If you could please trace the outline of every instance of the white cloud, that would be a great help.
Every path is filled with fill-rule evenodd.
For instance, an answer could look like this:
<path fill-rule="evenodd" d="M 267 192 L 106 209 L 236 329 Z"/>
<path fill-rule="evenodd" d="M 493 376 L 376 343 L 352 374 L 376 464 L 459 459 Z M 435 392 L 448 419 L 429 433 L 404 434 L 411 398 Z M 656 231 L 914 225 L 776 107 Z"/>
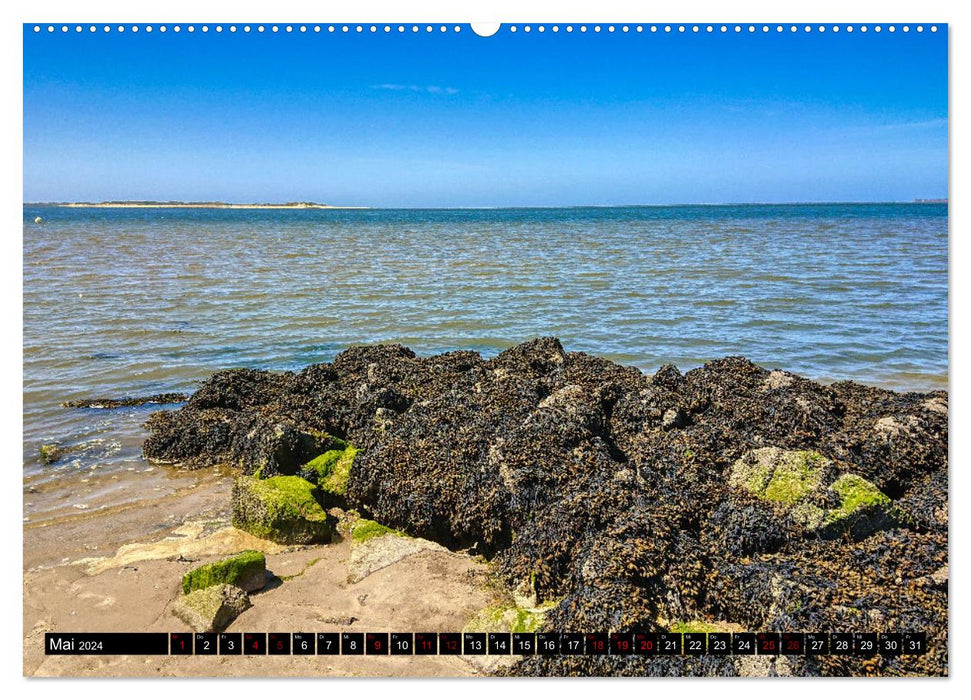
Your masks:
<path fill-rule="evenodd" d="M 949 123 L 947 118 L 936 118 L 930 120 L 911 122 L 893 123 L 881 125 L 886 129 L 914 129 L 931 128 L 945 126 Z"/>
<path fill-rule="evenodd" d="M 410 85 L 390 83 L 385 83 L 369 86 L 374 89 L 397 91 L 407 91 L 430 94 L 439 94 L 454 95 L 458 93 L 458 89 L 451 87 L 445 87 L 434 85 L 420 86 L 422 85 Z"/>

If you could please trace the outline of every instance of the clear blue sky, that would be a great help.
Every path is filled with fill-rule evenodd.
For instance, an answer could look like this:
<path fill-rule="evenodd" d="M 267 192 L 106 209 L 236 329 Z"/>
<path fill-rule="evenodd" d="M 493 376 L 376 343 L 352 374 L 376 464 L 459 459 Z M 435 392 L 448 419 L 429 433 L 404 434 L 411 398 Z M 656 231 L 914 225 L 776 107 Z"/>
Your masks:
<path fill-rule="evenodd" d="M 406 34 L 193 33 L 34 33 L 30 24 L 24 28 L 24 201 L 160 199 L 251 201 L 311 200 L 336 204 L 379 206 L 466 206 L 909 200 L 947 196 L 947 32 L 761 33 L 507 33 L 483 39 L 464 27 L 462 33 Z"/>

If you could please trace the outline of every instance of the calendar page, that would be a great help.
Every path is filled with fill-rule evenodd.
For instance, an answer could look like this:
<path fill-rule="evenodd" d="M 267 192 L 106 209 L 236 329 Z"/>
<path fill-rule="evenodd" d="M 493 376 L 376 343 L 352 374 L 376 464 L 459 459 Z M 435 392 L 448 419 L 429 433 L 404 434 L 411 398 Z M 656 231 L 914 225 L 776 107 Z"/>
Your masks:
<path fill-rule="evenodd" d="M 949 216 L 948 24 L 928 22 L 179 22 L 28 22 L 23 25 L 23 671 L 25 676 L 717 677 L 948 676 Z"/>

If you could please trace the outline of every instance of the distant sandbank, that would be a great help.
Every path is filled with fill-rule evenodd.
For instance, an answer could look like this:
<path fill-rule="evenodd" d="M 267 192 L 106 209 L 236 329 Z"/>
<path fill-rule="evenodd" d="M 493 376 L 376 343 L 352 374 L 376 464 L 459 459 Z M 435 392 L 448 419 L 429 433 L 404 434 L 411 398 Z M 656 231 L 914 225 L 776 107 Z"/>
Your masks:
<path fill-rule="evenodd" d="M 63 202 L 45 203 L 44 206 L 54 206 L 72 208 L 167 208 L 190 209 L 333 209 L 365 209 L 369 207 L 349 206 L 339 206 L 309 202 L 263 203 L 190 202 L 117 201 L 95 203 L 89 202 Z"/>

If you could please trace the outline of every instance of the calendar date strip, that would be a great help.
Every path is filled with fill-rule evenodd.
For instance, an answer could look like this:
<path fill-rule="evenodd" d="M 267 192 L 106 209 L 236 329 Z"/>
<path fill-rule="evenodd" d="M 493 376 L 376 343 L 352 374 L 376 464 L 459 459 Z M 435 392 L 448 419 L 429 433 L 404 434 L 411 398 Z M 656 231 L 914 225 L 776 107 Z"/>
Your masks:
<path fill-rule="evenodd" d="M 374 632 L 118 633 L 45 633 L 45 655 L 211 655 L 234 656 L 273 655 L 359 655 L 363 656 L 478 655 L 526 656 L 535 655 L 735 655 L 785 656 L 790 655 L 846 655 L 859 657 L 921 655 L 927 652 L 926 632 L 757 633 L 740 632 L 594 633 Z"/>

